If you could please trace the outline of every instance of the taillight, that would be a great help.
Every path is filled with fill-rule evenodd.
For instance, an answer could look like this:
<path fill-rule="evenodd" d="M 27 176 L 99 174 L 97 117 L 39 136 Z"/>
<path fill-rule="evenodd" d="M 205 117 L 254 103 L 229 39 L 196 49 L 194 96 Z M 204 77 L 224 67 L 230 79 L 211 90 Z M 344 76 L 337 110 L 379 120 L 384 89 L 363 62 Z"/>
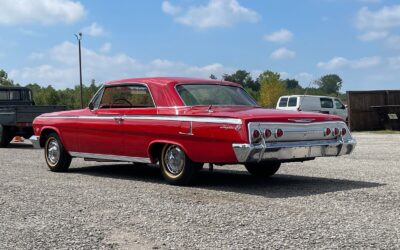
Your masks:
<path fill-rule="evenodd" d="M 276 136 L 276 138 L 278 138 L 282 137 L 284 133 L 282 129 L 277 129 L 275 134 Z"/>
<path fill-rule="evenodd" d="M 347 133 L 347 129 L 346 128 L 342 128 L 341 133 L 342 136 L 346 134 Z"/>
<path fill-rule="evenodd" d="M 267 138 L 271 137 L 272 133 L 270 129 L 266 129 L 264 133 L 264 136 L 267 140 Z"/>
<path fill-rule="evenodd" d="M 340 132 L 339 128 L 334 128 L 334 135 L 337 136 L 338 136 Z"/>
<path fill-rule="evenodd" d="M 331 133 L 332 132 L 330 128 L 326 128 L 325 131 L 325 136 L 329 136 Z"/>
<path fill-rule="evenodd" d="M 252 138 L 255 142 L 256 141 L 260 138 L 260 131 L 256 129 L 253 131 Z"/>

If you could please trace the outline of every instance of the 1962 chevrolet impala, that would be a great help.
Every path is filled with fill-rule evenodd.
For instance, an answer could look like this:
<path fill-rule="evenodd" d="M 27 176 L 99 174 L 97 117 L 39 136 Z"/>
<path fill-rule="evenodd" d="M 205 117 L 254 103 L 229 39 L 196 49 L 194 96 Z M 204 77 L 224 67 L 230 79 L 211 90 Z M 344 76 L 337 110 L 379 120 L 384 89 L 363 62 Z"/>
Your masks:
<path fill-rule="evenodd" d="M 119 80 L 106 83 L 95 95 L 86 109 L 43 114 L 34 120 L 33 125 L 35 134 L 34 143 L 37 147 L 44 147 L 46 162 L 51 171 L 67 171 L 73 157 L 77 157 L 100 161 L 117 161 L 141 163 L 159 163 L 163 175 L 170 184 L 188 184 L 205 163 L 218 164 L 243 164 L 252 175 L 268 177 L 276 173 L 283 162 L 303 161 L 312 160 L 318 157 L 346 155 L 352 152 L 356 144 L 343 120 L 336 116 L 302 112 L 270 110 L 259 107 L 240 85 L 231 82 L 188 78 L 142 78 Z"/>

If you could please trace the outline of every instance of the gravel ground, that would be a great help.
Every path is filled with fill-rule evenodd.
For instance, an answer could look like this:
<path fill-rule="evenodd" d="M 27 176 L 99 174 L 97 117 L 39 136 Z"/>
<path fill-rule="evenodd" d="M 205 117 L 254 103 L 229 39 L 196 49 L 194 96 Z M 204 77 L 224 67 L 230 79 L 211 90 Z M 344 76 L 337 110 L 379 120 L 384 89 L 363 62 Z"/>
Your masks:
<path fill-rule="evenodd" d="M 247 174 L 242 166 L 215 167 L 214 172 L 202 171 L 194 187 L 178 187 L 165 184 L 157 168 L 134 166 L 130 164 L 102 164 L 73 160 L 71 171 L 67 173 L 52 173 L 45 166 L 42 150 L 34 150 L 27 144 L 12 144 L 10 148 L 0 150 L 0 249 L 184 249 L 315 248 L 367 248 L 400 249 L 400 135 L 385 135 L 357 133 L 358 146 L 352 155 L 338 158 L 326 158 L 304 163 L 285 164 L 273 178 L 266 180 L 256 180 Z"/>

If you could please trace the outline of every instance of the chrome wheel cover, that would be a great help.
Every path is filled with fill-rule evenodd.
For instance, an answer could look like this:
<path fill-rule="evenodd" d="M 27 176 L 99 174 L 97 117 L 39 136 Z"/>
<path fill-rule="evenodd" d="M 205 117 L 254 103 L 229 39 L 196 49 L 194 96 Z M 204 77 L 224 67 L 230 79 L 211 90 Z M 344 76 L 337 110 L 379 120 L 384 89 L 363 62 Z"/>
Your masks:
<path fill-rule="evenodd" d="M 47 148 L 47 159 L 50 164 L 55 165 L 57 164 L 60 158 L 60 148 L 59 144 L 57 140 L 52 138 L 48 143 Z"/>
<path fill-rule="evenodd" d="M 167 150 L 164 156 L 164 161 L 166 169 L 170 174 L 174 175 L 178 175 L 183 171 L 185 164 L 185 153 L 179 147 L 174 145 L 175 146 L 170 146 Z"/>

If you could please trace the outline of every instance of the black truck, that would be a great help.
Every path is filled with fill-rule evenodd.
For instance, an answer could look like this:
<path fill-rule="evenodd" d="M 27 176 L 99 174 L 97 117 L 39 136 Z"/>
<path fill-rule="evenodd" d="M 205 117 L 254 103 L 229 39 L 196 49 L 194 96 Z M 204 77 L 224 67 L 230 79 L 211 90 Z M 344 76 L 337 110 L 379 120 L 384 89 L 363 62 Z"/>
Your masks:
<path fill-rule="evenodd" d="M 0 147 L 7 147 L 8 145 L 15 136 L 21 136 L 28 139 L 34 134 L 32 126 L 32 121 L 38 116 L 44 113 L 47 113 L 65 110 L 66 106 L 36 106 L 33 100 L 32 92 L 29 88 L 23 87 L 0 87 Z"/>

